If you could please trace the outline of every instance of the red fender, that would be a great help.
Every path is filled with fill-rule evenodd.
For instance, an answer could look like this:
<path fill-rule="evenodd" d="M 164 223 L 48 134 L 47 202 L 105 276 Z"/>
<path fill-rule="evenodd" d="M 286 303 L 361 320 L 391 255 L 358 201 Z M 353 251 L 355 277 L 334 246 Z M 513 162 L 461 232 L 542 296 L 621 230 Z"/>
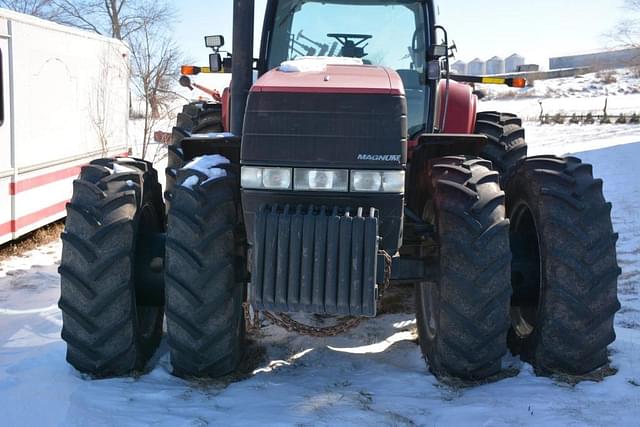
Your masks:
<path fill-rule="evenodd" d="M 438 100 L 436 104 L 439 108 L 439 114 L 435 116 L 439 118 L 437 126 L 439 129 L 444 120 L 444 129 L 440 129 L 442 133 L 463 134 L 473 134 L 475 130 L 477 106 L 477 96 L 472 93 L 472 88 L 468 85 L 449 80 L 448 98 L 448 102 L 446 114 L 446 122 L 444 116 L 447 99 L 446 95 L 447 89 L 446 80 L 441 80 L 439 86 L 437 94 Z"/>

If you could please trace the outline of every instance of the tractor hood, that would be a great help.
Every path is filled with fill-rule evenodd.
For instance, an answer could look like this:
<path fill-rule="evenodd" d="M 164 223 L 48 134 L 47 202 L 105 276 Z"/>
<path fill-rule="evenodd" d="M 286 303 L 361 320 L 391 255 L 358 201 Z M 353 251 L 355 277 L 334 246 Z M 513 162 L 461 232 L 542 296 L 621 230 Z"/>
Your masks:
<path fill-rule="evenodd" d="M 308 58 L 286 62 L 280 67 L 265 74 L 254 84 L 248 97 L 241 148 L 241 162 L 246 165 L 268 165 L 298 167 L 305 167 L 381 169 L 402 169 L 406 162 L 407 108 L 402 81 L 395 71 L 383 67 L 355 64 L 356 60 L 352 58 Z M 323 60 L 342 61 L 339 65 L 323 63 Z"/>
<path fill-rule="evenodd" d="M 270 71 L 257 80 L 251 90 L 253 92 L 308 93 L 341 93 L 391 95 L 404 95 L 404 88 L 401 79 L 395 71 L 378 66 L 360 65 L 326 64 L 316 59 L 290 61 L 283 63 L 281 67 Z"/>

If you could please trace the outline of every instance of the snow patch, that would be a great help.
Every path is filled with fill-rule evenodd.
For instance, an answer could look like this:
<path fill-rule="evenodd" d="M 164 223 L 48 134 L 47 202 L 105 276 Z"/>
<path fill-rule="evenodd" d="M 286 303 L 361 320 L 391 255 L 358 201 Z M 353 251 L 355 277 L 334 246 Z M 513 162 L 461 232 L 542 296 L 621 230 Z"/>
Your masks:
<path fill-rule="evenodd" d="M 134 168 L 116 163 L 113 164 L 113 169 L 112 169 L 114 174 L 123 173 L 135 173 L 139 172 L 139 169 Z"/>
<path fill-rule="evenodd" d="M 216 179 L 227 176 L 227 172 L 223 169 L 217 167 L 231 162 L 223 156 L 215 154 L 217 155 L 209 155 L 197 157 L 184 166 L 185 169 L 197 171 L 207 176 L 207 178 L 203 183 Z M 190 176 L 180 185 L 192 189 L 199 184 L 199 180 L 197 176 Z"/>
<path fill-rule="evenodd" d="M 195 133 L 191 135 L 191 138 L 207 139 L 226 138 L 230 138 L 236 136 L 232 133 L 228 132 L 211 132 L 207 133 Z M 179 149 L 181 153 L 182 153 L 182 149 Z"/>
<path fill-rule="evenodd" d="M 363 65 L 362 59 L 358 58 L 330 57 L 325 56 L 315 57 L 309 57 L 305 56 L 292 60 L 282 62 L 279 68 L 280 71 L 285 72 L 325 72 L 328 65 Z"/>

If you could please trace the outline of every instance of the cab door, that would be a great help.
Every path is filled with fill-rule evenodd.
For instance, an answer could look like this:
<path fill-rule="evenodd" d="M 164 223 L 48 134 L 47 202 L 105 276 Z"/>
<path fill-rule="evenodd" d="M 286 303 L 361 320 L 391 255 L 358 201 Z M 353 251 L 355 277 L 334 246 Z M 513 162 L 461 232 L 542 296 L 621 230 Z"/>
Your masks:
<path fill-rule="evenodd" d="M 11 87 L 9 63 L 9 47 L 10 39 L 8 33 L 7 20 L 0 18 L 0 244 L 12 239 L 12 235 L 13 229 L 11 184 L 14 173 L 14 158 L 11 128 L 12 124 L 10 107 Z"/>

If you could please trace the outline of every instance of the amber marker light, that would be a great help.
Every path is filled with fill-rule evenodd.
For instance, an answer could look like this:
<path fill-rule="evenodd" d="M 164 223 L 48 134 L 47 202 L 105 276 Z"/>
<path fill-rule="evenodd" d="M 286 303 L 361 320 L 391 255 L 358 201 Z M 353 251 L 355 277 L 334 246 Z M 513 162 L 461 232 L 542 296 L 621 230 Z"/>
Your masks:
<path fill-rule="evenodd" d="M 182 75 L 196 75 L 200 73 L 200 67 L 183 65 L 182 67 L 181 65 L 181 71 L 180 71 Z"/>
<path fill-rule="evenodd" d="M 514 78 L 511 86 L 513 87 L 520 88 L 524 88 L 526 85 L 526 79 L 524 78 Z"/>

